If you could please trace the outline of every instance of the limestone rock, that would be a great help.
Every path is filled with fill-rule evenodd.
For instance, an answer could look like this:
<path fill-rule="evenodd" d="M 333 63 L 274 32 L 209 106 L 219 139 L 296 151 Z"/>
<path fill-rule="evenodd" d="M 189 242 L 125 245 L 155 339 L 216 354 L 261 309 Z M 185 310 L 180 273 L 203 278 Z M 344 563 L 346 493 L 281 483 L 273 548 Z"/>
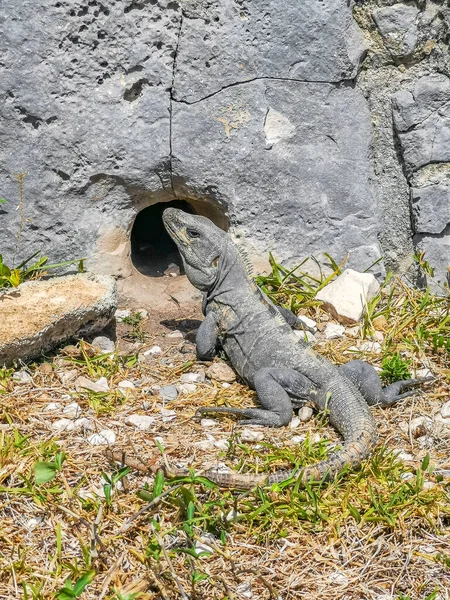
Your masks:
<path fill-rule="evenodd" d="M 155 424 L 156 420 L 155 418 L 148 415 L 131 414 L 126 418 L 125 423 L 136 428 L 140 430 L 147 430 L 151 428 Z"/>
<path fill-rule="evenodd" d="M 236 375 L 232 368 L 226 364 L 222 362 L 215 362 L 206 370 L 206 376 L 211 379 L 215 380 L 219 382 L 226 382 L 231 383 L 236 380 Z"/>
<path fill-rule="evenodd" d="M 62 414 L 67 418 L 75 419 L 79 418 L 82 412 L 82 410 L 80 406 L 77 402 L 72 402 L 64 407 L 62 411 Z"/>
<path fill-rule="evenodd" d="M 392 56 L 399 57 L 403 57 L 411 54 L 414 50 L 418 37 L 417 18 L 420 12 L 416 7 L 399 3 L 391 6 L 381 8 L 374 11 L 373 16 L 386 45 Z"/>
<path fill-rule="evenodd" d="M 241 433 L 241 441 L 243 442 L 252 443 L 262 441 L 264 438 L 264 433 L 261 431 L 259 431 L 251 429 L 244 429 Z"/>
<path fill-rule="evenodd" d="M 0 364 L 10 364 L 15 360 L 29 360 L 73 337 L 87 334 L 103 329 L 111 319 L 117 304 L 115 281 L 109 277 L 80 274 L 46 280 L 27 282 L 14 289 L 8 289 L 0 293 L 0 311 L 2 322 L 0 345 Z"/>
<path fill-rule="evenodd" d="M 448 419 L 449 419 L 449 425 L 450 423 L 450 401 L 448 401 L 442 405 L 440 411 L 441 414 L 443 418 Z"/>
<path fill-rule="evenodd" d="M 345 332 L 345 327 L 334 323 L 328 322 L 325 328 L 324 334 L 327 339 L 334 339 L 339 338 L 343 336 Z"/>
<path fill-rule="evenodd" d="M 113 445 L 116 440 L 116 436 L 115 432 L 109 429 L 104 429 L 106 430 L 102 430 L 98 433 L 91 435 L 88 439 L 89 444 L 96 446 L 99 445 Z"/>
<path fill-rule="evenodd" d="M 109 385 L 105 377 L 101 377 L 95 382 L 92 381 L 84 376 L 79 376 L 74 382 L 75 389 L 79 392 L 82 392 L 88 390 L 96 393 L 109 392 Z"/>
<path fill-rule="evenodd" d="M 380 287 L 372 273 L 360 273 L 348 268 L 336 279 L 320 290 L 316 296 L 317 299 L 323 302 L 326 308 L 332 315 L 335 318 L 344 324 L 350 324 L 358 322 L 361 318 L 367 302 L 371 300 L 378 294 Z"/>
<path fill-rule="evenodd" d="M 306 422 L 310 420 L 313 414 L 313 410 L 312 408 L 308 406 L 304 406 L 299 410 L 298 415 L 299 420 L 303 422 Z"/>
<path fill-rule="evenodd" d="M 178 391 L 176 387 L 174 386 L 162 386 L 159 390 L 159 395 L 163 400 L 168 401 L 172 401 L 176 399 L 178 395 Z"/>
<path fill-rule="evenodd" d="M 68 418 L 64 418 L 57 420 L 52 423 L 52 429 L 53 429 L 58 432 L 66 431 L 70 431 L 74 429 L 75 427 L 73 420 Z"/>
<path fill-rule="evenodd" d="M 195 373 L 185 373 L 181 375 L 180 380 L 183 383 L 203 383 L 205 380 L 205 374 L 202 370 L 201 372 Z"/>
<path fill-rule="evenodd" d="M 115 345 L 114 341 L 109 338 L 105 336 L 97 336 L 92 340 L 91 345 L 98 350 L 103 354 L 111 353 L 111 354 L 115 352 Z"/>

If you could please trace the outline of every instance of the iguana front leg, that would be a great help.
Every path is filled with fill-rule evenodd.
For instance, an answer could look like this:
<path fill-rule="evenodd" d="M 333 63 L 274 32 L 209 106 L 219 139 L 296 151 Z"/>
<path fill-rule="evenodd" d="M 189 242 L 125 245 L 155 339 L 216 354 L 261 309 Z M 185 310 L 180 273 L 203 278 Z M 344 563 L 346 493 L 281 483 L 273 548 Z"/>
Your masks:
<path fill-rule="evenodd" d="M 360 360 L 354 360 L 338 368 L 359 390 L 369 406 L 380 405 L 388 406 L 406 397 L 410 396 L 415 393 L 412 388 L 424 382 L 432 380 L 434 377 L 430 377 L 398 381 L 384 388 L 376 370 L 371 365 Z"/>
<path fill-rule="evenodd" d="M 309 398 L 315 391 L 315 386 L 309 379 L 291 368 L 262 368 L 257 371 L 254 377 L 254 387 L 262 408 L 253 408 L 203 407 L 197 410 L 196 416 L 200 416 L 206 413 L 210 414 L 221 413 L 236 415 L 245 418 L 240 420 L 240 424 L 250 424 L 277 427 L 288 425 L 292 418 L 293 410 L 293 404 L 289 395 L 299 398 Z"/>
<path fill-rule="evenodd" d="M 211 360 L 215 355 L 218 342 L 218 326 L 214 312 L 211 310 L 206 316 L 200 325 L 196 335 L 196 341 L 197 357 L 201 360 Z"/>

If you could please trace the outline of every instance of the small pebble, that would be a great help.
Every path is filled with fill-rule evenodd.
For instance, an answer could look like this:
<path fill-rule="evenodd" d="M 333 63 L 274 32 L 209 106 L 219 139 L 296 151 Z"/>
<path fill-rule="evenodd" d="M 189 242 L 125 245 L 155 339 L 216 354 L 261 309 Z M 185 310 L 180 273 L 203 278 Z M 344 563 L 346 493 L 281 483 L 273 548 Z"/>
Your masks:
<path fill-rule="evenodd" d="M 235 590 L 237 595 L 241 598 L 246 599 L 252 599 L 253 597 L 251 582 L 243 582 L 237 585 Z"/>
<path fill-rule="evenodd" d="M 450 401 L 448 401 L 442 405 L 440 410 L 441 416 L 445 419 L 450 419 Z"/>
<path fill-rule="evenodd" d="M 109 392 L 109 386 L 107 381 L 105 377 L 101 377 L 95 382 L 83 376 L 79 376 L 74 382 L 75 389 L 79 392 L 85 391 L 86 389 L 97 393 L 102 392 Z"/>
<path fill-rule="evenodd" d="M 131 314 L 130 310 L 123 310 L 117 309 L 115 312 L 115 317 L 118 322 L 122 322 L 124 318 L 126 318 L 130 316 Z"/>
<path fill-rule="evenodd" d="M 176 417 L 176 411 L 163 408 L 161 408 L 162 421 L 165 422 L 169 422 L 175 419 Z"/>
<path fill-rule="evenodd" d="M 306 330 L 313 334 L 317 331 L 317 324 L 315 321 L 304 315 L 298 315 L 297 318 Z"/>
<path fill-rule="evenodd" d="M 148 311 L 144 309 L 140 309 L 136 311 L 136 314 L 140 315 L 141 319 L 146 319 L 148 316 Z"/>
<path fill-rule="evenodd" d="M 391 451 L 391 452 L 397 456 L 395 457 L 402 461 L 412 461 L 414 460 L 414 456 L 400 449 L 395 449 Z"/>
<path fill-rule="evenodd" d="M 375 331 L 374 333 L 374 337 L 375 341 L 377 341 L 381 343 L 384 341 L 384 336 L 383 332 L 379 331 Z"/>
<path fill-rule="evenodd" d="M 213 535 L 209 534 L 203 534 L 199 539 L 195 541 L 195 549 L 196 553 L 205 552 L 209 554 L 213 554 L 215 549 L 209 544 L 213 544 L 216 541 Z"/>
<path fill-rule="evenodd" d="M 196 350 L 196 347 L 194 343 L 187 341 L 182 345 L 180 352 L 186 354 L 191 354 L 189 353 L 195 354 Z"/>
<path fill-rule="evenodd" d="M 48 412 L 55 411 L 59 411 L 61 408 L 61 404 L 56 402 L 51 402 L 44 407 L 43 411 Z"/>
<path fill-rule="evenodd" d="M 145 410 L 149 410 L 152 406 L 153 405 L 149 402 L 145 400 L 142 403 L 142 409 Z"/>
<path fill-rule="evenodd" d="M 143 352 L 143 355 L 146 356 L 153 355 L 157 355 L 162 353 L 162 349 L 158 346 L 154 346 L 149 349 Z"/>
<path fill-rule="evenodd" d="M 291 442 L 289 443 L 298 444 L 303 443 L 305 439 L 305 437 L 300 435 L 294 435 L 289 441 Z"/>
<path fill-rule="evenodd" d="M 125 424 L 133 426 L 137 429 L 142 430 L 147 430 L 155 424 L 156 420 L 154 417 L 148 415 L 132 414 L 125 419 Z"/>
<path fill-rule="evenodd" d="M 205 380 L 205 374 L 202 370 L 201 372 L 195 373 L 185 373 L 181 375 L 180 380 L 183 383 L 203 383 Z"/>
<path fill-rule="evenodd" d="M 94 348 L 98 350 L 103 354 L 111 354 L 115 352 L 115 345 L 114 341 L 109 338 L 105 336 L 96 336 L 91 343 Z"/>
<path fill-rule="evenodd" d="M 422 368 L 424 369 L 417 369 L 416 368 L 414 377 L 418 378 L 433 377 L 433 374 L 430 369 L 426 368 Z"/>
<path fill-rule="evenodd" d="M 355 338 L 359 336 L 360 331 L 360 327 L 358 324 L 357 326 L 349 327 L 346 328 L 345 333 L 351 337 L 353 337 Z"/>
<path fill-rule="evenodd" d="M 339 338 L 343 336 L 345 332 L 345 327 L 331 322 L 329 322 L 326 326 L 324 332 L 326 339 L 334 339 Z"/>
<path fill-rule="evenodd" d="M 88 442 L 92 445 L 113 445 L 116 440 L 116 434 L 111 429 L 106 429 L 92 435 L 88 438 Z"/>
<path fill-rule="evenodd" d="M 382 348 L 379 342 L 375 341 L 364 341 L 360 346 L 359 350 L 363 352 L 369 352 L 377 354 L 379 354 L 382 352 Z"/>
<path fill-rule="evenodd" d="M 215 380 L 219 382 L 224 382 L 231 383 L 236 380 L 236 375 L 232 368 L 226 364 L 222 362 L 215 362 L 208 368 L 206 372 L 206 376 L 211 379 Z"/>
<path fill-rule="evenodd" d="M 313 410 L 310 406 L 305 406 L 300 409 L 298 413 L 298 417 L 301 422 L 306 422 L 310 420 L 313 414 Z"/>
<path fill-rule="evenodd" d="M 329 580 L 339 585 L 348 585 L 349 581 L 348 578 L 341 572 L 338 571 L 331 573 L 328 577 Z"/>
<path fill-rule="evenodd" d="M 79 374 L 79 371 L 75 369 L 69 369 L 71 370 L 58 371 L 57 374 L 62 384 L 66 386 L 77 378 Z"/>
<path fill-rule="evenodd" d="M 44 519 L 43 517 L 36 517 L 29 519 L 26 523 L 26 528 L 31 531 L 33 530 L 41 524 Z"/>
<path fill-rule="evenodd" d="M 92 420 L 89 419 L 85 417 L 81 417 L 83 418 L 76 419 L 74 422 L 74 429 L 82 431 L 86 433 L 95 430 L 95 426 Z"/>
<path fill-rule="evenodd" d="M 73 420 L 66 418 L 62 418 L 52 423 L 52 429 L 53 429 L 60 432 L 65 431 L 70 431 L 74 429 L 75 428 Z"/>
<path fill-rule="evenodd" d="M 318 433 L 314 433 L 311 437 L 310 439 L 311 443 L 318 443 L 322 441 L 322 438 L 320 434 Z"/>
<path fill-rule="evenodd" d="M 177 388 L 180 393 L 184 393 L 187 394 L 192 393 L 196 391 L 197 387 L 195 384 L 191 383 L 182 383 L 184 384 L 179 384 L 178 383 Z"/>
<path fill-rule="evenodd" d="M 223 388 L 227 389 L 231 387 L 231 384 L 227 382 L 223 382 L 222 385 Z"/>
<path fill-rule="evenodd" d="M 122 394 L 125 398 L 130 391 L 131 390 L 135 390 L 135 384 L 128 380 L 123 380 L 118 383 L 118 389 Z"/>
<path fill-rule="evenodd" d="M 254 430 L 252 429 L 244 429 L 241 433 L 241 441 L 250 443 L 259 442 L 263 440 L 264 436 L 263 432 Z"/>
<path fill-rule="evenodd" d="M 213 419 L 203 418 L 205 419 L 201 419 L 200 424 L 203 427 L 207 428 L 211 427 L 215 427 L 217 425 L 217 421 Z"/>
<path fill-rule="evenodd" d="M 76 419 L 81 416 L 82 410 L 80 406 L 77 402 L 72 402 L 63 408 L 62 413 L 65 417 L 73 419 Z"/>
<path fill-rule="evenodd" d="M 25 370 L 21 370 L 17 371 L 13 374 L 12 378 L 16 383 L 23 384 L 27 384 L 31 382 L 32 382 L 32 378 L 30 374 Z"/>
<path fill-rule="evenodd" d="M 171 401 L 175 400 L 178 396 L 178 391 L 176 387 L 177 386 L 164 386 L 159 389 L 159 396 L 165 401 Z"/>
<path fill-rule="evenodd" d="M 294 416 L 289 424 L 290 429 L 294 429 L 298 428 L 301 422 L 300 418 L 296 416 Z"/>
<path fill-rule="evenodd" d="M 174 330 L 166 335 L 167 338 L 176 339 L 184 339 L 184 335 L 181 331 L 177 330 Z"/>
<path fill-rule="evenodd" d="M 173 263 L 170 263 L 166 269 L 164 271 L 164 275 L 166 276 L 175 277 L 180 276 L 180 268 L 177 264 Z"/>
<path fill-rule="evenodd" d="M 215 441 L 216 441 L 214 437 L 208 434 L 207 439 L 205 439 L 197 442 L 196 441 L 194 445 L 201 450 L 205 451 L 213 449 L 215 445 Z"/>
<path fill-rule="evenodd" d="M 230 442 L 229 441 L 225 439 L 221 439 L 214 442 L 214 447 L 218 449 L 223 451 L 227 451 L 228 450 L 230 446 Z"/>

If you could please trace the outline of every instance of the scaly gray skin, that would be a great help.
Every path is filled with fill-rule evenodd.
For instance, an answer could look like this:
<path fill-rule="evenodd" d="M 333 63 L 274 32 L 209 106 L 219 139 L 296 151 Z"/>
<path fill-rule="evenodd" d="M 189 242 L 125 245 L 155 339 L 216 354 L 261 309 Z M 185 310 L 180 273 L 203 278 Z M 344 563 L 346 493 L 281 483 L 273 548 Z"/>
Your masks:
<path fill-rule="evenodd" d="M 245 260 L 227 234 L 204 217 L 188 214 L 178 209 L 168 208 L 163 212 L 163 220 L 167 230 L 177 245 L 183 260 L 186 274 L 191 283 L 204 293 L 203 311 L 206 317 L 199 327 L 196 339 L 198 358 L 205 360 L 212 359 L 220 343 L 237 372 L 257 393 L 262 408 L 201 408 L 198 413 L 226 413 L 243 417 L 239 423 L 279 427 L 288 425 L 292 418 L 294 408 L 310 400 L 319 411 L 328 410 L 330 422 L 342 435 L 344 442 L 342 448 L 326 460 L 300 471 L 282 470 L 269 475 L 207 472 L 203 475 L 224 487 L 247 489 L 257 485 L 279 482 L 293 476 L 308 480 L 319 480 L 332 477 L 346 466 L 355 467 L 368 455 L 376 442 L 376 427 L 368 405 L 388 405 L 412 393 L 401 393 L 404 388 L 417 384 L 423 380 L 410 380 L 397 382 L 384 389 L 374 368 L 361 361 L 354 361 L 338 368 L 322 357 L 295 335 L 287 321 L 294 326 L 298 320 L 291 312 L 275 307 L 250 278 Z"/>

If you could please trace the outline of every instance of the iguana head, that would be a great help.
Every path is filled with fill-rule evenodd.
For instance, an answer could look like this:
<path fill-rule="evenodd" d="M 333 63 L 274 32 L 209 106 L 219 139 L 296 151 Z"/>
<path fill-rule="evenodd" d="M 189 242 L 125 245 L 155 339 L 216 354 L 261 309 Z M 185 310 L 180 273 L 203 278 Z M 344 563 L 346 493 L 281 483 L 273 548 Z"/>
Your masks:
<path fill-rule="evenodd" d="M 169 234 L 176 244 L 182 257 L 186 274 L 190 282 L 198 289 L 202 291 L 207 291 L 216 283 L 219 265 L 219 260 L 225 250 L 228 240 L 228 235 L 205 217 L 189 214 L 181 210 L 173 208 L 167 208 L 163 214 L 163 222 Z"/>

